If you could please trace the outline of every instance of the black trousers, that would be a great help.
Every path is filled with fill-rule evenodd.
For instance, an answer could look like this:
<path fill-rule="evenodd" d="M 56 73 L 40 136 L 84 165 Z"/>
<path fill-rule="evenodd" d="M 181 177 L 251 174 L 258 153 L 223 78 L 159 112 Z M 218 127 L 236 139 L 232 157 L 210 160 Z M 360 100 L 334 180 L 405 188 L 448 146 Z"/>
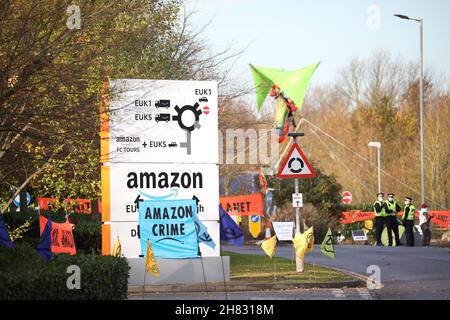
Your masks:
<path fill-rule="evenodd" d="M 376 241 L 377 245 L 381 245 L 382 244 L 381 239 L 381 237 L 385 222 L 385 217 L 382 217 L 380 216 L 375 218 L 375 225 L 376 231 L 375 229 Z"/>
<path fill-rule="evenodd" d="M 424 223 L 420 226 L 423 234 L 423 246 L 429 246 L 430 244 L 431 236 L 431 232 L 429 227 L 429 223 L 427 222 L 428 223 Z"/>
<path fill-rule="evenodd" d="M 398 224 L 396 216 L 387 216 L 385 219 L 386 226 L 387 228 L 389 245 L 391 246 L 393 245 L 392 236 L 392 232 L 394 232 L 395 239 L 396 243 L 396 245 L 399 245 L 400 241 L 399 236 Z"/>
<path fill-rule="evenodd" d="M 406 244 L 409 246 L 414 246 L 414 234 L 413 230 L 414 226 L 414 221 L 412 220 L 406 220 L 406 222 L 404 223 L 406 238 Z"/>

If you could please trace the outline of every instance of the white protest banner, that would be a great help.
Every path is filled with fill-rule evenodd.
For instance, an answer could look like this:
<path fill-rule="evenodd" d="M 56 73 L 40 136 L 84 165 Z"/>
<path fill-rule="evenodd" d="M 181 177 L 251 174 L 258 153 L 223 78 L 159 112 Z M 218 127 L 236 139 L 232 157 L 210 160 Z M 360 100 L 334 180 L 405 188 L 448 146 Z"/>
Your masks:
<path fill-rule="evenodd" d="M 272 225 L 274 229 L 276 235 L 279 241 L 289 241 L 293 239 L 294 222 L 272 222 Z"/>

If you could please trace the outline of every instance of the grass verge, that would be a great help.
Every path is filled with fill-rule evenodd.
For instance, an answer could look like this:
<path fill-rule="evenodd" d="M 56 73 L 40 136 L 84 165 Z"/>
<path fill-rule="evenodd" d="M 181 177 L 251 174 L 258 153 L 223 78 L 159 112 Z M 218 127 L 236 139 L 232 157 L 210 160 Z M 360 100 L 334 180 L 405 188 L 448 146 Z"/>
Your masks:
<path fill-rule="evenodd" d="M 305 272 L 301 273 L 296 272 L 295 260 L 293 263 L 290 259 L 275 257 L 271 259 L 269 257 L 260 255 L 241 254 L 225 251 L 220 255 L 230 256 L 231 281 L 240 281 L 250 283 L 271 283 L 275 284 L 298 283 L 322 283 L 348 281 L 353 280 L 351 276 L 335 270 L 312 264 L 305 264 Z"/>

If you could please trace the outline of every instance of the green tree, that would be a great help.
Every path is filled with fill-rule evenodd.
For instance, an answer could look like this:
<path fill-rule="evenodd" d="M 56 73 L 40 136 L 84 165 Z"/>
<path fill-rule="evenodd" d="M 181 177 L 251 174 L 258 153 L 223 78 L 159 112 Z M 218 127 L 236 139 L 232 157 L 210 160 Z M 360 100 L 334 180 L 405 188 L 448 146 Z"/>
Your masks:
<path fill-rule="evenodd" d="M 305 206 L 309 203 L 313 205 L 314 210 L 310 210 L 307 216 L 303 215 L 303 218 L 307 226 L 314 226 L 314 232 L 316 240 L 320 242 L 325 235 L 329 227 L 336 229 L 343 207 L 342 204 L 342 186 L 337 182 L 335 177 L 331 175 L 326 175 L 317 165 L 313 163 L 313 167 L 316 174 L 316 178 L 299 179 L 299 189 L 303 196 L 303 201 Z M 273 203 L 279 207 L 286 206 L 291 208 L 292 219 L 295 219 L 293 213 L 292 204 L 292 193 L 294 193 L 294 179 L 279 179 L 275 177 L 268 177 L 268 185 L 276 189 L 273 194 Z"/>
<path fill-rule="evenodd" d="M 95 198 L 99 194 L 100 163 L 94 159 L 99 157 L 99 108 L 104 82 L 109 78 L 192 79 L 215 79 L 223 83 L 225 75 L 218 72 L 218 66 L 232 56 L 224 52 L 209 54 L 206 47 L 201 43 L 200 34 L 192 31 L 187 24 L 188 15 L 181 20 L 182 2 L 178 0 L 98 1 L 83 0 L 78 2 L 81 15 L 81 29 L 69 29 L 66 24 L 70 14 L 66 11 L 72 0 L 35 1 L 27 0 L 7 0 L 0 3 L 0 140 L 0 180 L 7 182 L 0 186 L 1 195 L 8 200 L 11 196 L 10 184 L 19 190 L 30 182 L 41 189 L 43 195 L 63 197 L 74 195 Z"/>

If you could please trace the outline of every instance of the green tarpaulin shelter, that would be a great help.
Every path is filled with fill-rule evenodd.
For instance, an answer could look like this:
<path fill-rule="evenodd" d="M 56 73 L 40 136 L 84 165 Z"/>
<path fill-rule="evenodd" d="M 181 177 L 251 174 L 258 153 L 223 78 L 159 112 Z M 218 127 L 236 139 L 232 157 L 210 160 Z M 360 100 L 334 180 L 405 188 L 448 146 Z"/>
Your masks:
<path fill-rule="evenodd" d="M 294 101 L 295 105 L 300 109 L 311 78 L 317 67 L 319 66 L 320 62 L 316 63 L 294 71 L 284 71 L 280 69 L 254 66 L 250 64 L 257 96 L 258 110 L 259 112 L 271 88 L 276 83 L 286 95 Z"/>

